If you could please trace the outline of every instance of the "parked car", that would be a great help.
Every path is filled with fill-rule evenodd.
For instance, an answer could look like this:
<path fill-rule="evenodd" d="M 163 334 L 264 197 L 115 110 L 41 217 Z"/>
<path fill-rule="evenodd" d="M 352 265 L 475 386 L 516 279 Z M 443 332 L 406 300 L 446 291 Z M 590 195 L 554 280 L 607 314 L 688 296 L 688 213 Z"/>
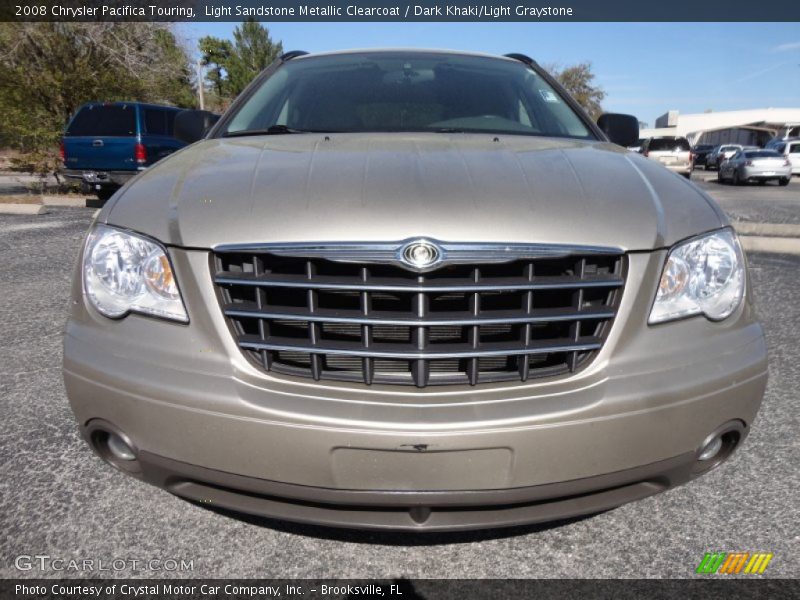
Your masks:
<path fill-rule="evenodd" d="M 643 144 L 641 151 L 644 156 L 661 164 L 670 170 L 690 179 L 693 168 L 693 157 L 690 144 L 685 137 L 675 136 L 649 137 Z"/>
<path fill-rule="evenodd" d="M 627 149 L 633 152 L 635 152 L 640 153 L 643 145 L 646 140 L 646 138 L 639 138 L 636 143 L 632 145 L 627 147 Z"/>
<path fill-rule="evenodd" d="M 86 238 L 74 281 L 64 345 L 64 378 L 67 394 L 85 440 L 108 463 L 128 474 L 205 505 L 284 519 L 350 527 L 424 531 L 508 526 L 598 512 L 684 483 L 722 464 L 750 432 L 768 380 L 764 335 L 755 317 L 743 251 L 725 215 L 703 191 L 678 180 L 653 161 L 623 150 L 638 138 L 638 121 L 630 115 L 602 115 L 596 124 L 545 70 L 524 55 L 493 56 L 442 51 L 364 50 L 312 55 L 296 52 L 284 55 L 257 77 L 204 137 L 209 115 L 186 110 L 176 117 L 176 134 L 192 145 L 146 170 L 106 204 Z"/>
<path fill-rule="evenodd" d="M 186 144 L 173 136 L 174 118 L 181 109 L 173 107 L 133 102 L 121 102 L 105 103 L 95 102 L 82 105 L 65 128 L 61 149 L 64 168 L 62 172 L 65 177 L 81 181 L 86 191 L 91 190 L 101 199 L 105 200 L 132 177 L 149 166 Z"/>
<path fill-rule="evenodd" d="M 706 159 L 706 169 L 717 170 L 722 162 L 744 148 L 744 146 L 735 144 L 723 144 L 725 145 L 720 145 L 710 152 Z"/>
<path fill-rule="evenodd" d="M 715 146 L 712 144 L 697 144 L 692 148 L 692 152 L 694 157 L 694 167 L 702 166 L 705 167 L 706 165 L 706 160 L 709 154 L 714 150 Z"/>
<path fill-rule="evenodd" d="M 716 167 L 716 158 L 722 145 L 717 145 L 707 154 L 706 159 L 705 170 L 714 170 Z"/>
<path fill-rule="evenodd" d="M 762 184 L 775 179 L 782 187 L 789 184 L 792 173 L 792 167 L 789 159 L 773 150 L 741 150 L 722 163 L 718 172 L 719 181 L 729 180 L 735 185 L 740 185 L 752 181 L 757 181 Z"/>
<path fill-rule="evenodd" d="M 764 148 L 770 148 L 775 144 L 789 140 L 800 139 L 800 123 L 788 123 L 783 126 L 782 130 L 778 132 L 778 135 L 767 142 Z"/>
<path fill-rule="evenodd" d="M 792 174 L 796 175 L 800 175 L 800 138 L 789 138 L 791 139 L 781 140 L 773 144 L 768 144 L 767 148 L 775 151 L 790 161 Z"/>

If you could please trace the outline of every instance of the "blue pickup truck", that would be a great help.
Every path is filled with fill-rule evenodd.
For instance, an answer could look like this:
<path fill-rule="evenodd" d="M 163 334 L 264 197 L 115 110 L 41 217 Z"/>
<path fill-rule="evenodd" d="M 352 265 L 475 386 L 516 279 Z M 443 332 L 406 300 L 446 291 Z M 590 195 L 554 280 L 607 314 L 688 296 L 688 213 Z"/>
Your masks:
<path fill-rule="evenodd" d="M 102 200 L 109 198 L 120 186 L 140 171 L 186 144 L 172 136 L 175 117 L 182 109 L 166 106 L 133 102 L 96 102 L 82 105 L 67 125 L 61 145 L 61 155 L 64 166 L 62 173 L 67 178 L 81 180 L 85 192 L 91 190 Z"/>

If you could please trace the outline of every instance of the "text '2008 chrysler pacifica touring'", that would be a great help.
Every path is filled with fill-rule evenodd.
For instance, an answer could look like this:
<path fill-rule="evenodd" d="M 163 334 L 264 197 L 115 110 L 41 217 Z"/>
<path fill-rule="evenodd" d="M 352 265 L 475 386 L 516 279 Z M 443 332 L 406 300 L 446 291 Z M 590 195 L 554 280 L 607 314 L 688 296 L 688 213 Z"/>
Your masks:
<path fill-rule="evenodd" d="M 362 528 L 438 530 L 507 526 L 598 512 L 681 484 L 723 462 L 750 431 L 768 379 L 764 335 L 754 316 L 744 256 L 734 231 L 713 201 L 686 180 L 623 147 L 638 138 L 638 123 L 631 116 L 608 114 L 595 124 L 535 62 L 519 54 L 500 57 L 438 51 L 380 51 L 284 55 L 259 76 L 217 123 L 201 111 L 185 111 L 176 118 L 176 132 L 192 144 L 137 176 L 111 199 L 93 224 L 80 257 L 65 340 L 64 374 L 68 395 L 85 439 L 99 455 L 120 470 L 188 499 L 238 511 L 290 520 Z"/>

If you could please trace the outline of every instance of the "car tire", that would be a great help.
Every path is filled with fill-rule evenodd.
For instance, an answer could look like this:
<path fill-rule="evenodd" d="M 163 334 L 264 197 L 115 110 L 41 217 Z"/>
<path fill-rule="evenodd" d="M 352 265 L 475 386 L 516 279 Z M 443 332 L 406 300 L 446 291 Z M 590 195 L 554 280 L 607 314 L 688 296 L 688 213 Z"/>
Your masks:
<path fill-rule="evenodd" d="M 734 170 L 733 172 L 732 179 L 732 183 L 735 187 L 736 186 L 742 185 L 742 182 L 740 178 L 738 170 Z"/>
<path fill-rule="evenodd" d="M 96 190 L 95 193 L 99 200 L 104 202 L 111 198 L 111 196 L 115 193 L 116 189 L 103 188 L 105 189 Z"/>
<path fill-rule="evenodd" d="M 690 172 L 686 173 L 683 174 L 683 175 L 687 180 L 691 180 L 691 177 L 692 173 Z"/>
<path fill-rule="evenodd" d="M 787 186 L 789 184 L 790 180 L 790 178 L 780 178 L 779 181 L 779 185 L 783 186 Z"/>

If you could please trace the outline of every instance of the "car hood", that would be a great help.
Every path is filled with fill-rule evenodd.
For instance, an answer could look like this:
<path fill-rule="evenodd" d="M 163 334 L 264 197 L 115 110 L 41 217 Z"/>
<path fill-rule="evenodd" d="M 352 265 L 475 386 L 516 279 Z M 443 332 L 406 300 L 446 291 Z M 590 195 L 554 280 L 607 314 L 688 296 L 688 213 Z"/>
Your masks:
<path fill-rule="evenodd" d="M 708 197 L 690 183 L 653 162 L 611 144 L 526 136 L 422 133 L 418 134 L 296 134 L 204 140 L 184 149 L 140 174 L 106 206 L 99 220 L 148 234 L 166 243 L 186 247 L 211 248 L 224 244 L 343 241 L 396 241 L 420 235 L 443 241 L 567 244 L 617 247 L 626 250 L 647 250 L 667 246 L 683 238 L 726 224 L 724 215 Z"/>

